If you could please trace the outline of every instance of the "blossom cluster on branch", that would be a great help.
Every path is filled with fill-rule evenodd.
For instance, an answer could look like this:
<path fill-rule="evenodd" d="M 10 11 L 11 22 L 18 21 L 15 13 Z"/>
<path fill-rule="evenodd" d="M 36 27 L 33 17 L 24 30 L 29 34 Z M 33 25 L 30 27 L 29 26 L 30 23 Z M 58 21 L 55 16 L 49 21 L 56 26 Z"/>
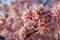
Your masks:
<path fill-rule="evenodd" d="M 0 39 L 2 40 L 1 36 L 2 38 L 3 36 L 4 40 L 60 40 L 60 3 L 58 2 L 57 4 L 57 2 L 52 6 L 47 3 L 48 4 L 40 4 L 40 1 L 39 3 L 40 0 L 37 0 L 37 2 L 35 5 L 34 0 L 16 0 L 16 2 L 11 2 L 11 5 L 9 6 L 6 4 L 4 4 L 0 5 L 0 12 L 1 10 L 0 15 Z"/>

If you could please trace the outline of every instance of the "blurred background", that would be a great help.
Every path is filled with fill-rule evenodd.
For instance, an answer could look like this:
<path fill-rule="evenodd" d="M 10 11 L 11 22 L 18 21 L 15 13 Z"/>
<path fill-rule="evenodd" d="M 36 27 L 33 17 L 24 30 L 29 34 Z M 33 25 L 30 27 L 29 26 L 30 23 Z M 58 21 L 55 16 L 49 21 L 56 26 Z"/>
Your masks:
<path fill-rule="evenodd" d="M 34 5 L 41 4 L 45 6 L 46 5 L 52 6 L 56 3 L 60 1 L 60 0 L 0 0 L 0 15 L 4 16 L 6 12 L 7 10 L 8 12 L 8 10 L 12 5 L 16 5 L 17 8 L 22 8 L 20 9 L 24 8 L 28 8 L 29 6 L 33 7 Z"/>

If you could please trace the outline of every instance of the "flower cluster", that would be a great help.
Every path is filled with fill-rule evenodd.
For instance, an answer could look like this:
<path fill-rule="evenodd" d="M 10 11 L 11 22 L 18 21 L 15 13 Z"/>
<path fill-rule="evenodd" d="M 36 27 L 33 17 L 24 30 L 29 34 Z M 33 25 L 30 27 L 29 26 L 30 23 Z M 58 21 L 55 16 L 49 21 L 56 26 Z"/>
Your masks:
<path fill-rule="evenodd" d="M 4 40 L 60 40 L 60 3 L 57 3 L 52 6 L 47 4 L 44 5 L 39 3 L 34 4 L 34 1 L 32 0 L 18 0 L 15 2 L 11 2 L 11 6 L 9 6 L 6 4 L 4 4 L 0 6 L 0 10 L 2 10 L 0 13 L 1 13 L 0 18 L 0 36 L 4 38 L 6 39 Z M 39 0 L 36 2 L 41 1 Z M 0 38 L 1 40 L 3 39 L 1 38 Z"/>

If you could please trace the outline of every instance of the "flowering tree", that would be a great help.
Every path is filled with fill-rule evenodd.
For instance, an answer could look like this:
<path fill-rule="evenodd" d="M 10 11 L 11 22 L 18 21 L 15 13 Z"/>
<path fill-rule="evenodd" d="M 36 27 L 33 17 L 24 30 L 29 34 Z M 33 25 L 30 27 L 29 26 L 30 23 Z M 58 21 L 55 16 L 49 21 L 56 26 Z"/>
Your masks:
<path fill-rule="evenodd" d="M 9 4 L 6 3 L 8 2 L 3 3 L 2 0 L 0 0 L 0 39 L 3 40 L 2 38 L 4 38 L 6 40 L 60 40 L 60 3 L 58 2 L 59 0 L 55 2 L 56 1 L 48 0 L 44 0 L 46 1 L 41 0 L 8 0 L 10 1 L 12 2 Z M 9 1 L 7 0 L 5 0 L 5 1 Z"/>

